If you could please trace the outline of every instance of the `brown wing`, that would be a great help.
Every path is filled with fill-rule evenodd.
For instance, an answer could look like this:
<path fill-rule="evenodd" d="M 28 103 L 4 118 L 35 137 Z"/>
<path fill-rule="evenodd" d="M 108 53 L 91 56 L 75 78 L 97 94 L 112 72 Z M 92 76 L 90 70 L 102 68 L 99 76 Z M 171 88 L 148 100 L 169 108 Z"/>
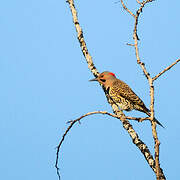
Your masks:
<path fill-rule="evenodd" d="M 126 83 L 118 79 L 115 82 L 114 80 L 113 87 L 112 85 L 114 93 L 116 93 L 116 96 L 119 96 L 124 98 L 134 105 L 134 108 L 140 111 L 148 113 L 149 111 L 146 107 L 142 100 L 138 97 Z"/>

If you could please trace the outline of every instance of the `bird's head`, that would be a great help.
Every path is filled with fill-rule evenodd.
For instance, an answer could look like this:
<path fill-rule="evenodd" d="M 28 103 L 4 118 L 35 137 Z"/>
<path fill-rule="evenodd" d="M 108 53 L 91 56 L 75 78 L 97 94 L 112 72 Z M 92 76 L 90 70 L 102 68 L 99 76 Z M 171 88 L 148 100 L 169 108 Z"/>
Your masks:
<path fill-rule="evenodd" d="M 111 84 L 113 81 L 113 80 L 117 79 L 116 78 L 115 74 L 111 72 L 106 71 L 104 72 L 103 72 L 100 74 L 99 75 L 97 78 L 89 80 L 90 81 L 98 81 L 100 84 L 105 86 L 106 88 L 106 86 Z"/>

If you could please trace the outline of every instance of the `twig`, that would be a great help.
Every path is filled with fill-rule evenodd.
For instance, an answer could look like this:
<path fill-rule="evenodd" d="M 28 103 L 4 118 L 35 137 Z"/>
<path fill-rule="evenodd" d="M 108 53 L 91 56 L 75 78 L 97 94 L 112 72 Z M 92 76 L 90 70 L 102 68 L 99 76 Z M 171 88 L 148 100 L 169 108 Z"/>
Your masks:
<path fill-rule="evenodd" d="M 157 75 L 151 79 L 153 79 L 153 81 L 154 81 L 158 78 L 164 73 L 170 69 L 176 64 L 180 61 L 180 59 L 177 59 L 176 61 L 162 71 Z"/>
<path fill-rule="evenodd" d="M 77 121 L 75 121 L 71 122 L 71 123 L 63 135 L 61 140 L 58 146 L 57 145 L 56 158 L 55 166 L 57 174 L 59 178 L 59 180 L 60 180 L 60 176 L 58 164 L 59 155 L 59 151 L 62 144 L 67 134 L 72 127 L 75 123 Z"/>
<path fill-rule="evenodd" d="M 126 119 L 133 120 L 135 120 L 139 122 L 143 122 L 145 120 L 150 120 L 150 117 L 141 118 L 139 117 L 130 117 L 126 116 Z"/>
<path fill-rule="evenodd" d="M 131 46 L 136 46 L 134 44 L 126 43 L 126 45 Z"/>
<path fill-rule="evenodd" d="M 101 114 L 108 115 L 115 118 L 120 119 L 120 117 L 118 115 L 110 113 L 106 111 L 96 111 L 92 112 L 89 112 L 83 115 L 75 120 L 71 120 L 66 123 L 70 123 L 74 121 L 78 121 L 78 122 L 83 118 L 90 115 L 97 114 Z M 137 117 L 132 117 L 126 116 L 126 119 L 133 120 L 140 122 L 144 121 L 145 120 L 150 120 L 150 117 L 143 117 L 145 118 Z"/>
<path fill-rule="evenodd" d="M 138 4 L 142 5 L 140 4 L 142 3 L 138 0 L 136 0 Z"/>
<path fill-rule="evenodd" d="M 122 5 L 125 10 L 132 16 L 135 17 L 135 16 L 126 6 L 123 1 L 124 0 L 121 0 Z"/>

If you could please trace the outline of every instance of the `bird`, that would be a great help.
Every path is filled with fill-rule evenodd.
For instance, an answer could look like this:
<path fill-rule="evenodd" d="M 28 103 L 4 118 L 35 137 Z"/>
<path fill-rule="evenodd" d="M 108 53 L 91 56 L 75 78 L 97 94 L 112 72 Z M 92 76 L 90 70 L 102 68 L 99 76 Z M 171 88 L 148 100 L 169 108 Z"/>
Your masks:
<path fill-rule="evenodd" d="M 146 106 L 144 103 L 134 92 L 126 83 L 119 79 L 117 79 L 114 73 L 107 71 L 103 71 L 105 72 L 100 73 L 98 77 L 90 80 L 88 81 L 98 81 L 103 87 L 103 88 L 113 102 L 122 110 L 128 111 L 135 110 L 142 112 L 146 114 L 150 117 L 151 115 L 150 111 Z M 154 120 L 156 123 L 164 128 L 164 127 L 155 117 Z"/>

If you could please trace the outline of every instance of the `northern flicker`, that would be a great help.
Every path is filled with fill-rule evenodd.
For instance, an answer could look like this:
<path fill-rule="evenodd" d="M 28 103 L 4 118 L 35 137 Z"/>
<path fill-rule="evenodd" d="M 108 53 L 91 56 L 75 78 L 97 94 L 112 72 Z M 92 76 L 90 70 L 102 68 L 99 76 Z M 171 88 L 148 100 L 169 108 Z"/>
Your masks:
<path fill-rule="evenodd" d="M 102 73 L 96 78 L 89 81 L 98 81 L 103 87 L 108 94 L 111 99 L 114 103 L 118 105 L 121 110 L 129 111 L 133 110 L 137 110 L 147 114 L 148 116 L 152 115 L 150 113 L 150 111 L 145 105 L 142 100 L 138 97 L 126 83 L 116 78 L 115 74 L 111 72 L 106 71 Z M 154 119 L 155 122 L 156 120 L 156 123 L 163 127 L 163 126 L 158 120 Z"/>

